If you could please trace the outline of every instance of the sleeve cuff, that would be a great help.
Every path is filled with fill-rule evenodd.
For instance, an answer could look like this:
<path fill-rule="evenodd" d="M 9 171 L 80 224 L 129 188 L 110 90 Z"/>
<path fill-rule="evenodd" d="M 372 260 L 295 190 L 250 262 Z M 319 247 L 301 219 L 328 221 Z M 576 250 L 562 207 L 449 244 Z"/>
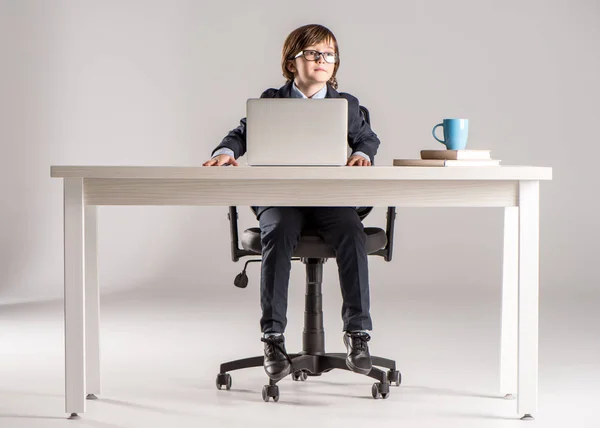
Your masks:
<path fill-rule="evenodd" d="M 352 156 L 356 155 L 360 156 L 364 158 L 370 162 L 372 162 L 371 161 L 370 157 L 366 154 L 362 152 L 358 151 L 353 153 L 352 152 Z"/>
<path fill-rule="evenodd" d="M 213 153 L 211 159 L 217 156 L 222 154 L 226 154 L 230 156 L 235 159 L 235 157 L 234 153 L 231 149 L 227 148 L 222 148 Z"/>

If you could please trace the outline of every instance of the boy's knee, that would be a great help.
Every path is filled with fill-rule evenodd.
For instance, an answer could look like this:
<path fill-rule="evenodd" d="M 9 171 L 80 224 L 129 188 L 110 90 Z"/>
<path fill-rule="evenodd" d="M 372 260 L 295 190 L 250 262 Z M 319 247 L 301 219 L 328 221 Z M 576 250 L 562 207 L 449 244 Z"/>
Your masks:
<path fill-rule="evenodd" d="M 261 240 L 263 244 L 273 242 L 283 242 L 297 240 L 300 234 L 300 227 L 294 222 L 288 219 L 283 218 L 278 221 L 261 226 Z"/>
<path fill-rule="evenodd" d="M 343 235 L 355 238 L 359 238 L 366 237 L 366 234 L 364 230 L 364 225 L 359 221 L 350 220 L 340 224 L 340 231 Z"/>
<path fill-rule="evenodd" d="M 364 230 L 362 223 L 357 224 L 353 223 L 346 223 L 348 224 L 343 224 L 339 227 L 334 235 L 334 240 L 340 244 L 352 245 L 356 244 L 361 245 L 366 243 L 367 236 Z"/>

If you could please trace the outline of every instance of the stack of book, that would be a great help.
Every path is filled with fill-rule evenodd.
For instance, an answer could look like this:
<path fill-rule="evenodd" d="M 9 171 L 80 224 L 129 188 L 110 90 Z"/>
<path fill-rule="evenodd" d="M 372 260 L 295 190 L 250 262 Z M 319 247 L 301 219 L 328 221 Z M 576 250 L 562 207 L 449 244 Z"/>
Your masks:
<path fill-rule="evenodd" d="M 501 160 L 491 159 L 490 150 L 421 150 L 421 159 L 394 159 L 393 166 L 440 166 L 444 167 L 453 166 L 499 166 Z"/>

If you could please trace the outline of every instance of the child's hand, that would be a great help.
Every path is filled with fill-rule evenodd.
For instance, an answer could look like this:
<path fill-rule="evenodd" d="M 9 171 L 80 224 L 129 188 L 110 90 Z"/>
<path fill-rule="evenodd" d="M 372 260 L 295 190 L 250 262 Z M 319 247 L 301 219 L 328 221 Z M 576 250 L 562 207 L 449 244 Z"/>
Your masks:
<path fill-rule="evenodd" d="M 346 165 L 349 166 L 370 166 L 371 164 L 370 160 L 365 159 L 363 156 L 357 155 L 352 155 L 348 160 Z"/>
<path fill-rule="evenodd" d="M 238 162 L 232 157 L 226 154 L 221 154 L 207 161 L 202 165 L 205 166 L 219 166 L 228 165 L 239 166 Z"/>

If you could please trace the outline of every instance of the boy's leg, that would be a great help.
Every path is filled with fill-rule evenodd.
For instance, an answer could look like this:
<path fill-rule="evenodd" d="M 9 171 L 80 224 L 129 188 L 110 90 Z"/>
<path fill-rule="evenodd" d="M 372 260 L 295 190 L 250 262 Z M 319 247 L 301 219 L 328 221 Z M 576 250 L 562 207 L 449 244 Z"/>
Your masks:
<path fill-rule="evenodd" d="M 367 343 L 371 337 L 365 330 L 372 330 L 372 323 L 370 315 L 370 303 L 368 275 L 368 259 L 366 249 L 366 236 L 363 225 L 355 209 L 351 207 L 318 207 L 313 212 L 313 219 L 322 238 L 335 249 L 343 301 L 342 309 L 343 327 L 344 332 L 343 340 L 347 350 L 346 364 L 350 370 L 362 374 L 368 374 L 372 368 L 372 363 Z"/>
<path fill-rule="evenodd" d="M 261 232 L 262 254 L 260 301 L 261 301 L 262 315 L 260 323 L 262 333 L 284 333 L 287 321 L 286 315 L 287 309 L 288 291 L 292 254 L 298 243 L 304 223 L 304 215 L 300 209 L 293 207 L 269 207 L 260 214 L 259 221 Z"/>
<path fill-rule="evenodd" d="M 304 216 L 301 210 L 293 207 L 270 207 L 259 214 L 259 220 L 261 232 L 262 254 L 261 279 L 261 300 L 262 316 L 260 322 L 264 345 L 264 370 L 272 380 L 279 380 L 288 375 L 291 369 L 291 360 L 285 348 L 285 339 L 283 335 L 287 322 L 286 318 L 289 280 L 292 254 L 298 243 L 304 222 Z"/>
<path fill-rule="evenodd" d="M 368 262 L 366 247 L 366 236 L 363 225 L 355 209 L 351 207 L 318 207 L 314 209 L 312 219 L 321 237 L 335 249 L 343 302 L 342 308 L 343 330 L 347 331 L 366 330 L 372 330 L 372 322 L 370 314 L 370 304 Z"/>

